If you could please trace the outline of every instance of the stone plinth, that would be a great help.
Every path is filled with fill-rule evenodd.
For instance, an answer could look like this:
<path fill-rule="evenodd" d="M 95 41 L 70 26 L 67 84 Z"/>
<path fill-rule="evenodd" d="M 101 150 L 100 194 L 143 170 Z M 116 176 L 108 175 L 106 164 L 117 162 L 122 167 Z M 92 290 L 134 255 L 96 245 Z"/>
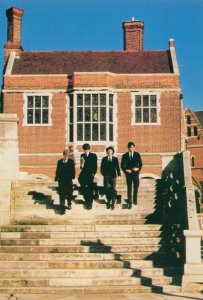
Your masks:
<path fill-rule="evenodd" d="M 10 194 L 11 180 L 14 179 L 19 178 L 19 154 L 18 145 L 17 124 L 18 120 L 17 115 L 13 114 L 0 114 L 0 224 L 5 224 L 9 223 L 10 217 Z"/>

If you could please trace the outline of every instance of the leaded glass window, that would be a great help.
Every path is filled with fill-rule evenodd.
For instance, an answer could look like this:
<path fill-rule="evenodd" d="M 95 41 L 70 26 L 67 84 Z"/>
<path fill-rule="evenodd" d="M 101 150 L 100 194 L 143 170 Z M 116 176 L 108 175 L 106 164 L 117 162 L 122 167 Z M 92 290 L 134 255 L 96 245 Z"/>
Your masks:
<path fill-rule="evenodd" d="M 158 121 L 158 104 L 157 95 L 149 94 L 151 95 L 145 94 L 140 95 L 136 94 L 134 97 L 134 123 L 138 123 L 142 124 L 149 123 L 157 123 Z"/>
<path fill-rule="evenodd" d="M 76 108 L 76 128 L 77 132 L 76 135 L 77 141 L 114 141 L 114 128 L 113 124 L 114 120 L 114 116 L 113 112 L 114 106 L 114 95 L 107 93 L 76 93 L 76 102 L 75 100 L 76 105 L 75 110 Z M 69 95 L 69 96 L 73 97 L 73 94 Z"/>
<path fill-rule="evenodd" d="M 32 125 L 38 124 L 36 125 L 45 124 L 49 124 L 49 113 L 50 109 L 49 104 L 49 96 L 45 95 L 39 96 L 41 95 L 30 95 L 28 96 L 27 97 L 27 120 L 26 124 L 34 124 Z"/>

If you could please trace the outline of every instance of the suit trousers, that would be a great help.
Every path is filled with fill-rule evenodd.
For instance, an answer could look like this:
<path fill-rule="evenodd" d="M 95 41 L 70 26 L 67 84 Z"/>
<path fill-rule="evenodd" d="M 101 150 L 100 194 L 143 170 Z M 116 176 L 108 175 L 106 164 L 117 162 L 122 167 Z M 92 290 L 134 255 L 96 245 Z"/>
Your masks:
<path fill-rule="evenodd" d="M 113 206 L 115 204 L 116 192 L 116 178 L 114 178 L 110 176 L 104 176 L 104 184 L 106 196 L 108 204 L 110 204 L 111 201 Z"/>
<path fill-rule="evenodd" d="M 87 182 L 83 184 L 81 184 L 81 192 L 83 196 L 85 201 L 85 205 L 89 206 L 91 209 L 93 201 L 94 185 L 93 178 Z"/>
<path fill-rule="evenodd" d="M 65 200 L 67 199 L 69 206 L 71 203 L 73 191 L 72 183 L 70 184 L 61 183 L 61 185 L 59 182 L 59 192 L 60 206 L 64 207 L 65 205 Z"/>
<path fill-rule="evenodd" d="M 132 198 L 134 204 L 137 204 L 137 196 L 139 185 L 139 174 L 135 173 L 129 173 L 131 174 L 126 174 L 127 191 L 128 202 L 131 203 L 132 203 Z"/>

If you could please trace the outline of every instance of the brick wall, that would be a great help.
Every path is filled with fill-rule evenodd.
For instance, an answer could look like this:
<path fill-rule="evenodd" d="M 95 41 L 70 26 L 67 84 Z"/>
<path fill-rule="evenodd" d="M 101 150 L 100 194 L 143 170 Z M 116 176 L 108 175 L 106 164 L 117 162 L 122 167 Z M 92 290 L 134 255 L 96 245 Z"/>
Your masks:
<path fill-rule="evenodd" d="M 127 151 L 126 144 L 130 141 L 135 141 L 137 151 L 144 153 L 154 153 L 177 152 L 181 150 L 181 107 L 179 87 L 179 77 L 175 75 L 117 75 L 110 73 L 96 73 L 92 74 L 76 73 L 73 80 L 75 89 L 81 88 L 100 89 L 106 88 L 114 90 L 117 94 L 118 146 L 119 160 L 122 153 Z M 21 170 L 26 171 L 30 173 L 45 174 L 52 177 L 54 176 L 56 162 L 61 156 L 62 151 L 66 146 L 67 131 L 66 130 L 67 122 L 66 101 L 68 82 L 67 76 L 17 76 L 5 76 L 4 81 L 4 112 L 17 113 L 19 120 L 18 130 L 19 134 L 20 166 Z M 24 126 L 23 123 L 23 93 L 20 89 L 33 91 L 48 89 L 53 91 L 52 106 L 52 126 Z M 131 125 L 132 115 L 132 102 L 130 90 L 145 89 L 147 91 L 153 88 L 159 90 L 161 94 L 160 101 L 160 125 Z M 161 174 L 161 157 L 156 155 L 143 156 L 144 165 L 143 172 L 148 173 Z M 98 145 L 92 146 L 92 151 L 103 153 L 105 154 L 105 145 Z M 78 152 L 82 153 L 82 146 L 77 147 Z M 62 92 L 54 92 L 55 89 L 62 89 Z"/>
<path fill-rule="evenodd" d="M 189 151 L 190 149 L 190 158 L 194 157 L 195 165 L 192 169 L 192 175 L 198 182 L 203 181 L 203 133 L 201 128 L 194 117 L 194 116 L 188 108 L 185 112 L 186 126 L 186 133 L 185 131 L 186 139 L 186 146 Z M 191 137 L 187 137 L 187 130 L 188 126 L 191 130 Z M 194 136 L 194 127 L 197 127 L 197 132 L 198 136 Z M 190 118 L 190 124 L 187 124 L 187 116 L 191 117 Z"/>

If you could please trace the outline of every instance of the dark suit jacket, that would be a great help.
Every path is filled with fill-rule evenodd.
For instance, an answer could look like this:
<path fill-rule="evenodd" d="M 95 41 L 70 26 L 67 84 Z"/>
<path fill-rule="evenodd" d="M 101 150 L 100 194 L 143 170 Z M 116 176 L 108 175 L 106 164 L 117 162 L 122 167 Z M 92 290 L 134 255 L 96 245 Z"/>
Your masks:
<path fill-rule="evenodd" d="M 117 178 L 115 177 L 120 176 L 120 170 L 118 161 L 117 157 L 112 156 L 112 162 L 109 162 L 108 160 L 108 156 L 102 158 L 101 165 L 101 174 L 104 176 L 109 176 L 113 178 Z"/>
<path fill-rule="evenodd" d="M 138 152 L 134 152 L 133 155 L 133 159 L 131 160 L 130 161 L 129 152 L 125 152 L 127 153 L 123 154 L 121 162 L 121 168 L 126 175 L 126 170 L 131 170 L 136 167 L 139 168 L 139 171 L 135 172 L 136 175 L 136 173 L 138 174 L 142 167 L 142 162 L 140 154 Z"/>
<path fill-rule="evenodd" d="M 55 180 L 59 182 L 59 186 L 61 184 L 63 185 L 72 183 L 72 179 L 76 178 L 75 177 L 75 167 L 74 162 L 70 157 L 66 163 L 63 163 L 63 159 L 58 160 L 56 171 L 56 175 Z"/>
<path fill-rule="evenodd" d="M 81 158 L 85 159 L 84 160 L 84 166 L 81 171 L 78 178 L 80 185 L 91 185 L 93 181 L 95 175 L 97 171 L 97 158 L 96 154 L 92 153 L 89 153 L 87 157 L 85 153 L 83 153 L 82 155 L 81 153 Z"/>
<path fill-rule="evenodd" d="M 83 172 L 87 174 L 92 174 L 90 175 L 94 174 L 95 175 L 97 171 L 97 157 L 95 153 L 92 153 L 90 152 L 87 157 L 85 153 L 81 154 L 81 156 L 85 161 L 83 169 Z"/>

